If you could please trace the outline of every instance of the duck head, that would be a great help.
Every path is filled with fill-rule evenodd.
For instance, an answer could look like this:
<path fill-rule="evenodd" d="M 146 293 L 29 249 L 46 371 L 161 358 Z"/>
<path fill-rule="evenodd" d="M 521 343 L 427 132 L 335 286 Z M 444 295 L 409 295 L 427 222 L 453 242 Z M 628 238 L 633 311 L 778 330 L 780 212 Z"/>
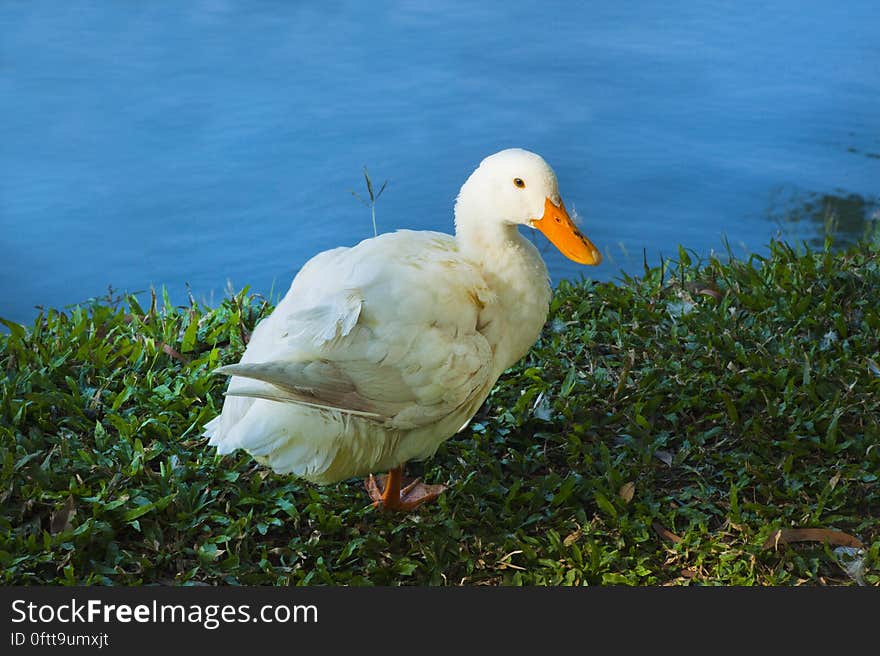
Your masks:
<path fill-rule="evenodd" d="M 498 227 L 524 225 L 540 230 L 565 257 L 582 264 L 597 265 L 603 260 L 601 254 L 589 239 L 583 235 L 569 215 L 559 194 L 556 175 L 543 158 L 532 152 L 517 148 L 504 150 L 485 158 L 464 184 L 456 202 L 456 232 L 465 232 L 479 221 L 483 229 L 492 229 L 487 223 L 497 223 Z"/>

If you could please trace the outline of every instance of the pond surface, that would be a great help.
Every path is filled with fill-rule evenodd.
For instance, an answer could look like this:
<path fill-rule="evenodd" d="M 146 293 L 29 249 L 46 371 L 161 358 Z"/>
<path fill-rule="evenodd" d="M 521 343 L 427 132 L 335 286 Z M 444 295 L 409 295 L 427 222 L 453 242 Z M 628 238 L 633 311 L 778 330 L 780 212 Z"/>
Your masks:
<path fill-rule="evenodd" d="M 376 184 L 391 181 L 376 205 L 378 228 L 452 230 L 452 206 L 460 185 L 484 156 L 512 145 L 540 152 L 557 171 L 563 197 L 607 259 L 599 268 L 567 262 L 539 235 L 554 280 L 583 276 L 609 280 L 676 253 L 679 243 L 703 256 L 730 247 L 736 256 L 762 251 L 773 236 L 817 242 L 829 226 L 842 244 L 876 227 L 880 186 L 880 5 L 874 0 L 839 2 L 523 2 L 238 2 L 218 0 L 133 2 L 3 2 L 0 14 L 0 317 L 30 322 L 38 305 L 62 307 L 116 290 L 134 292 L 165 285 L 175 302 L 185 302 L 187 284 L 196 298 L 214 304 L 228 285 L 279 295 L 305 260 L 322 250 L 372 236 L 370 213 L 350 192 L 365 194 L 363 166 Z"/>

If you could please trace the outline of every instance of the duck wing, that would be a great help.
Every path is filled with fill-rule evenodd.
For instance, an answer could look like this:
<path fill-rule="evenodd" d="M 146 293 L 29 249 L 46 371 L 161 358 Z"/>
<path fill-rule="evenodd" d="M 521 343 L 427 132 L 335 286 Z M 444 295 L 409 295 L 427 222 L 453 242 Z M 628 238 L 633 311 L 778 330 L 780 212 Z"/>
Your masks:
<path fill-rule="evenodd" d="M 479 271 L 459 256 L 454 239 L 441 233 L 400 231 L 368 240 L 355 247 L 322 253 L 303 268 L 279 306 L 254 332 L 241 363 L 218 368 L 215 373 L 232 376 L 227 396 L 257 398 L 334 410 L 398 429 L 411 429 L 434 423 L 466 407 L 482 402 L 495 370 L 492 347 L 479 329 L 481 311 L 493 298 Z"/>

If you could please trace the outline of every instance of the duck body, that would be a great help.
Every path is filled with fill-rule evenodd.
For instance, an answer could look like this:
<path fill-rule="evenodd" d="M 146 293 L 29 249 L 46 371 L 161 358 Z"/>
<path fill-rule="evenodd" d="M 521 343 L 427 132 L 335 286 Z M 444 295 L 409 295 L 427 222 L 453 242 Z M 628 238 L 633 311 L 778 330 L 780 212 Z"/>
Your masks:
<path fill-rule="evenodd" d="M 279 372 L 294 380 L 302 364 L 301 395 L 289 396 L 266 380 L 232 376 L 222 414 L 205 427 L 211 443 L 223 454 L 242 447 L 278 473 L 291 473 L 315 483 L 328 483 L 392 468 L 433 455 L 441 443 L 460 430 L 478 410 L 502 372 L 521 358 L 537 339 L 547 315 L 551 293 L 546 269 L 536 249 L 514 229 L 511 242 L 505 246 L 507 264 L 526 268 L 530 275 L 506 279 L 502 271 L 488 272 L 461 253 L 454 237 L 436 232 L 403 230 L 366 240 L 351 248 L 339 248 L 319 254 L 303 267 L 272 314 L 255 328 L 240 365 L 269 363 L 295 365 Z M 347 406 L 359 415 L 338 407 L 347 393 Z M 329 389 L 308 392 L 323 381 Z"/>
<path fill-rule="evenodd" d="M 490 215 L 499 211 L 492 203 L 494 181 L 509 183 L 527 170 L 545 207 L 534 198 L 518 207 L 524 195 L 508 194 L 508 202 L 500 202 L 501 214 L 567 214 L 558 199 L 553 172 L 539 156 L 515 149 L 492 156 L 502 160 L 481 175 L 489 157 L 465 183 L 456 204 L 456 236 L 430 231 L 401 230 L 367 239 L 354 246 L 326 251 L 306 262 L 273 312 L 256 326 L 240 363 L 216 370 L 231 377 L 221 414 L 205 426 L 205 434 L 221 455 L 241 448 L 278 473 L 288 473 L 322 485 L 379 471 L 400 469 L 405 462 L 433 456 L 440 444 L 462 429 L 479 409 L 502 372 L 521 358 L 535 342 L 546 320 L 552 294 L 545 265 L 536 248 L 516 230 L 520 221 Z M 573 225 L 587 256 L 597 261 L 600 255 Z"/>

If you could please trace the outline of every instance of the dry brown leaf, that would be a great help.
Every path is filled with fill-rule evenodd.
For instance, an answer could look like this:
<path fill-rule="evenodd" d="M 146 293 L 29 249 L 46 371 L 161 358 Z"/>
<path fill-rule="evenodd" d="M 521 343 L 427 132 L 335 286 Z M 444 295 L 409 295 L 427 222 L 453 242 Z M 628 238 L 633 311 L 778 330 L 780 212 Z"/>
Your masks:
<path fill-rule="evenodd" d="M 665 527 L 657 521 L 653 521 L 652 525 L 655 531 L 661 538 L 669 541 L 674 543 L 678 543 L 682 541 L 682 538 L 678 536 Z"/>
<path fill-rule="evenodd" d="M 162 343 L 162 349 L 166 354 L 175 359 L 185 364 L 188 364 L 189 360 L 184 356 L 172 347 L 166 343 Z"/>
<path fill-rule="evenodd" d="M 563 546 L 568 547 L 579 540 L 583 534 L 583 531 L 580 527 L 567 536 L 563 541 Z"/>
<path fill-rule="evenodd" d="M 89 408 L 94 409 L 98 408 L 101 402 L 102 389 L 98 389 L 92 397 L 89 403 Z"/>
<path fill-rule="evenodd" d="M 508 568 L 524 571 L 526 571 L 526 568 L 511 563 L 509 559 L 515 555 L 523 553 L 522 550 L 516 550 L 507 554 L 500 559 L 498 563 L 499 568 L 503 569 Z"/>
<path fill-rule="evenodd" d="M 625 503 L 629 503 L 632 499 L 634 495 L 635 489 L 635 483 L 631 481 L 622 485 L 619 491 L 619 495 L 621 499 L 623 499 Z"/>
<path fill-rule="evenodd" d="M 68 529 L 71 525 L 70 521 L 76 513 L 75 506 L 75 502 L 72 496 L 69 496 L 66 501 L 63 507 L 50 514 L 50 533 L 54 535 L 62 532 Z"/>
<path fill-rule="evenodd" d="M 721 301 L 722 295 L 717 290 L 710 288 L 703 288 L 698 290 L 698 294 L 709 296 L 713 298 L 717 301 Z"/>
<path fill-rule="evenodd" d="M 864 544 L 857 538 L 839 530 L 823 528 L 812 528 L 796 529 L 780 529 L 772 533 L 763 544 L 763 549 L 775 548 L 780 544 L 809 541 L 818 542 L 828 542 L 829 544 L 852 547 L 864 548 Z"/>

